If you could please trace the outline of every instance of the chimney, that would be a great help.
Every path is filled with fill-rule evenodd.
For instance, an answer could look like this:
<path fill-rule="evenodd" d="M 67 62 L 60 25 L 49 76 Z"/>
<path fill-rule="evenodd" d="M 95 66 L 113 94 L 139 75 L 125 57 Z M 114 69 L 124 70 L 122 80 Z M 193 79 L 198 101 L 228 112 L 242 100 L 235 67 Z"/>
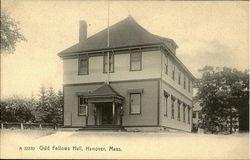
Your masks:
<path fill-rule="evenodd" d="M 79 43 L 83 43 L 87 38 L 87 23 L 83 20 L 81 20 L 79 26 Z"/>

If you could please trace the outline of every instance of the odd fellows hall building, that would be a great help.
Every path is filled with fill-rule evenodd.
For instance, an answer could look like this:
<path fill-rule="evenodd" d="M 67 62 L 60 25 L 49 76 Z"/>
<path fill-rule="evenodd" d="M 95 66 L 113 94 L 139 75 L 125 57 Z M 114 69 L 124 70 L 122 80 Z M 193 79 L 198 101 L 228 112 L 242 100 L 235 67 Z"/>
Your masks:
<path fill-rule="evenodd" d="M 85 21 L 80 21 L 79 38 L 78 43 L 62 51 L 58 55 L 63 59 L 63 82 L 64 104 L 63 122 L 65 127 L 90 127 L 117 126 L 125 128 L 134 127 L 138 129 L 143 128 L 173 129 L 191 132 L 192 124 L 192 92 L 193 82 L 195 78 L 191 73 L 177 57 L 176 54 L 177 44 L 171 39 L 152 34 L 139 25 L 130 15 L 129 17 L 87 38 L 87 25 Z"/>

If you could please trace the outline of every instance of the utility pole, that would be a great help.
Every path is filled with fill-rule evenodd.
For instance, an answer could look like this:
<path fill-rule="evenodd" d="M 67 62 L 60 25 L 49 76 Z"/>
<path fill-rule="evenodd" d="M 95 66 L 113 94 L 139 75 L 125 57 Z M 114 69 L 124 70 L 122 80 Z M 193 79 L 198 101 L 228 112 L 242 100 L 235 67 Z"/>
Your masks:
<path fill-rule="evenodd" d="M 110 64 L 109 58 L 110 60 L 109 56 L 110 58 L 109 50 L 107 53 L 107 78 L 106 83 L 109 84 L 110 71 L 109 73 L 110 70 L 110 67 L 109 62 Z M 108 3 L 108 20 L 107 35 L 107 48 L 111 47 L 110 46 L 110 37 L 109 22 L 109 0 Z"/>

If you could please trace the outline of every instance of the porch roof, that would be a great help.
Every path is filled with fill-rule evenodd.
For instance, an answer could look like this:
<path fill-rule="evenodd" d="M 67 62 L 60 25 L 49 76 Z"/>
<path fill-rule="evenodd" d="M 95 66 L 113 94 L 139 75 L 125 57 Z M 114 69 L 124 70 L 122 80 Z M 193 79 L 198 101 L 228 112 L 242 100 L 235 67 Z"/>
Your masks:
<path fill-rule="evenodd" d="M 124 97 L 122 96 L 112 88 L 109 84 L 105 83 L 103 85 L 92 92 L 81 92 L 77 94 L 80 95 L 81 95 L 88 99 L 90 99 L 91 102 L 105 102 L 112 101 L 120 103 L 124 100 Z"/>

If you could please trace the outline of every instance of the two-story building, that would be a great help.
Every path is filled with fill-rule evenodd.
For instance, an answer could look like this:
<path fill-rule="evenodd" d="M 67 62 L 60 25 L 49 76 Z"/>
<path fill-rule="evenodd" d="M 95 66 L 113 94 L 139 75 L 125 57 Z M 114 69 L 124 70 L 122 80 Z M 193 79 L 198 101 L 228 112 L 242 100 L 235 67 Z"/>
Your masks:
<path fill-rule="evenodd" d="M 108 125 L 128 127 L 144 127 L 169 128 L 191 132 L 192 122 L 192 106 L 193 82 L 195 78 L 177 57 L 176 52 L 177 45 L 173 40 L 152 34 L 143 28 L 130 16 L 129 17 L 103 30 L 88 38 L 87 37 L 87 27 L 86 22 L 80 21 L 79 38 L 80 42 L 64 50 L 58 54 L 63 60 L 63 82 L 64 104 L 64 127 L 72 127 L 104 126 Z"/>

